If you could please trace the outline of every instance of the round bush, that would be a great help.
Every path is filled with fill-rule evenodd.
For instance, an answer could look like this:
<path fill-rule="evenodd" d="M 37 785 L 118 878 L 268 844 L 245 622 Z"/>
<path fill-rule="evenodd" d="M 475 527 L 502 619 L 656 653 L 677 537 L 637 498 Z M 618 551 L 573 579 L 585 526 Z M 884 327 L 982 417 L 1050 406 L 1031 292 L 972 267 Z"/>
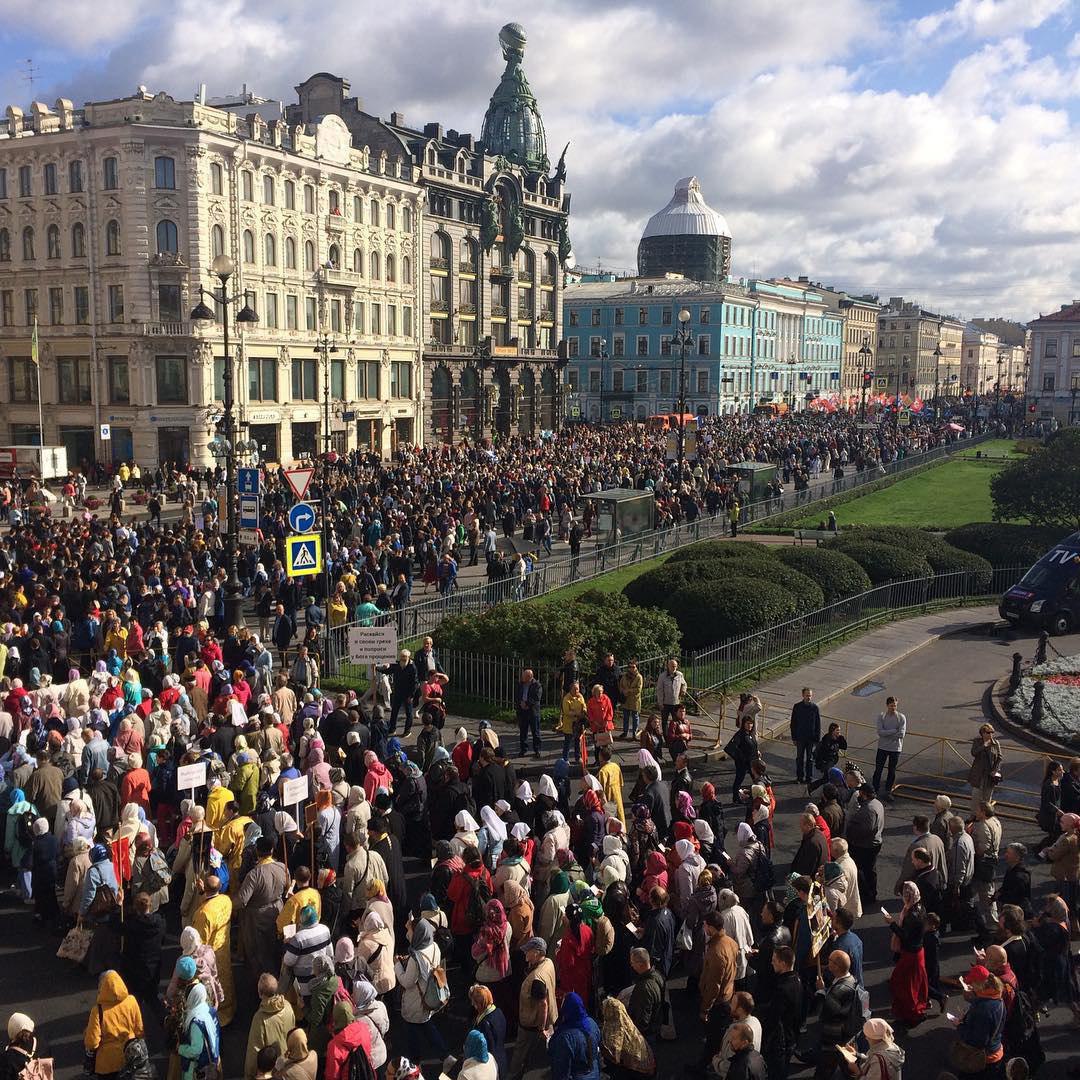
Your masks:
<path fill-rule="evenodd" d="M 911 552 L 925 556 L 931 551 L 940 547 L 943 542 L 939 536 L 917 527 L 895 526 L 854 526 L 843 531 L 831 545 L 843 549 L 846 544 L 870 541 L 901 547 Z"/>
<path fill-rule="evenodd" d="M 875 541 L 846 542 L 842 547 L 842 552 L 858 563 L 865 571 L 874 586 L 896 581 L 926 577 L 932 573 L 930 566 L 924 557 L 906 549 Z"/>
<path fill-rule="evenodd" d="M 841 551 L 826 548 L 784 547 L 774 550 L 775 557 L 787 566 L 798 571 L 814 581 L 823 591 L 825 604 L 831 604 L 850 596 L 869 590 L 871 586 L 870 578 L 859 564 Z"/>
<path fill-rule="evenodd" d="M 770 549 L 765 545 L 754 542 L 741 542 L 730 540 L 713 540 L 695 543 L 675 551 L 668 560 L 668 564 L 686 561 L 696 561 L 702 559 L 736 559 L 753 557 L 767 559 L 771 557 Z"/>
<path fill-rule="evenodd" d="M 940 547 L 927 553 L 926 557 L 935 574 L 954 574 L 960 572 L 966 573 L 962 582 L 967 591 L 989 592 L 993 575 L 993 568 L 990 562 L 978 555 L 965 551 L 943 542 Z M 941 584 L 952 592 L 962 583 L 960 578 L 953 581 L 946 581 Z"/>
<path fill-rule="evenodd" d="M 944 537 L 945 542 L 957 548 L 983 557 L 995 568 L 1029 567 L 1051 548 L 1065 538 L 1066 532 L 1055 527 L 1049 527 L 996 523 L 971 523 L 949 531 Z"/>
<path fill-rule="evenodd" d="M 819 609 L 825 603 L 823 590 L 813 579 L 780 562 L 769 552 L 766 557 L 754 556 L 747 558 L 721 558 L 705 557 L 693 560 L 684 560 L 677 564 L 680 569 L 687 568 L 686 584 L 691 584 L 698 581 L 744 579 L 763 579 L 781 585 L 794 597 L 799 613 Z"/>
<path fill-rule="evenodd" d="M 795 598 L 780 585 L 759 578 L 733 579 L 721 581 L 705 581 L 683 586 L 670 597 L 666 608 L 677 622 L 682 633 L 684 648 L 701 648 L 749 634 L 795 617 L 797 613 Z"/>
<path fill-rule="evenodd" d="M 669 596 L 682 586 L 694 580 L 710 579 L 723 575 L 720 560 L 710 560 L 707 565 L 699 567 L 697 563 L 669 561 L 633 579 L 624 586 L 622 594 L 633 606 L 644 608 L 662 608 Z"/>

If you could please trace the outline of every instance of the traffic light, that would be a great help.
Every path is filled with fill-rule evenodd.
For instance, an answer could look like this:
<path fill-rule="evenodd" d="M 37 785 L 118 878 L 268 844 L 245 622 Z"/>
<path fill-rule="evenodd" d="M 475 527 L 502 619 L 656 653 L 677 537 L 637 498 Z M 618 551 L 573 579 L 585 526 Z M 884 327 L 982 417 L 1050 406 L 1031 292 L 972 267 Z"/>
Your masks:
<path fill-rule="evenodd" d="M 863 373 L 862 382 L 863 387 L 869 389 L 873 384 L 873 371 L 868 371 Z"/>
<path fill-rule="evenodd" d="M 1029 405 L 1028 410 L 1031 414 L 1036 412 L 1036 404 L 1033 404 Z"/>

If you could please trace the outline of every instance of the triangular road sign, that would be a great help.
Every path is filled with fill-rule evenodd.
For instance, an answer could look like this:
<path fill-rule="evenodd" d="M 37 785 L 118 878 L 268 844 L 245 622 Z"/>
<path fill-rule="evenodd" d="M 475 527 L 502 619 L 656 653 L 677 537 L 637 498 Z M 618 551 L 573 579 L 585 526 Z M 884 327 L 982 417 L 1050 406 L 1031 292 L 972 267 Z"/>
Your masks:
<path fill-rule="evenodd" d="M 299 547 L 293 562 L 294 569 L 307 569 L 315 566 L 316 562 L 311 545 L 304 545 Z"/>
<path fill-rule="evenodd" d="M 306 466 L 295 466 L 281 470 L 297 501 L 304 501 L 315 471 L 314 467 Z"/>

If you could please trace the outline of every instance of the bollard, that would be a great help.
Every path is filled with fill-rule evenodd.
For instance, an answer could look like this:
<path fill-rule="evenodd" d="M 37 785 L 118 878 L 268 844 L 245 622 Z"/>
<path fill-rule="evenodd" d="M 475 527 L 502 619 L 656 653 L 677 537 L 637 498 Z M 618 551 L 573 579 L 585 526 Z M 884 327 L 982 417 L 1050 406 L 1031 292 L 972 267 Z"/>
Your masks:
<path fill-rule="evenodd" d="M 1033 663 L 1037 666 L 1046 663 L 1047 657 L 1047 650 L 1049 639 L 1049 633 L 1045 630 L 1040 632 Z"/>
<path fill-rule="evenodd" d="M 1042 680 L 1037 680 L 1034 685 L 1034 693 L 1032 705 L 1032 726 L 1037 727 L 1041 726 L 1043 715 L 1043 710 L 1044 684 Z"/>
<path fill-rule="evenodd" d="M 1021 653 L 1015 652 L 1012 657 L 1013 664 L 1009 682 L 1009 688 L 1010 692 L 1014 692 L 1018 689 L 1021 679 L 1021 669 L 1023 657 Z"/>

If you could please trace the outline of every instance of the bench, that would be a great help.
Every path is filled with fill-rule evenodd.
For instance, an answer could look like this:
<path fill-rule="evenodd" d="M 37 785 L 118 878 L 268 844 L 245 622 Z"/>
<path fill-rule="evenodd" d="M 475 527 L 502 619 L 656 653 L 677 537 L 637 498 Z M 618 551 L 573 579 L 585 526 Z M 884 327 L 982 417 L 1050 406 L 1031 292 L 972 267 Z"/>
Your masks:
<path fill-rule="evenodd" d="M 806 541 L 814 541 L 816 546 L 820 546 L 821 542 L 827 540 L 834 538 L 838 535 L 838 530 L 802 529 L 795 529 L 793 543 L 801 545 Z"/>

